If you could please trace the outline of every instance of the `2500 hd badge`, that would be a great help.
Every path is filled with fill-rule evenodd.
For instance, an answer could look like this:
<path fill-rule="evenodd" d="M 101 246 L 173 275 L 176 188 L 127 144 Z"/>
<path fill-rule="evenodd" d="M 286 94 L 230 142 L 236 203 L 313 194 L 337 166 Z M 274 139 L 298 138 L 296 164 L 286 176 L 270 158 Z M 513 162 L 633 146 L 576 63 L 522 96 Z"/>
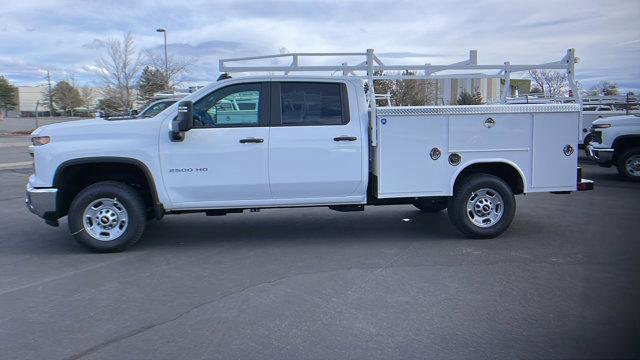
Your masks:
<path fill-rule="evenodd" d="M 202 168 L 171 168 L 169 169 L 169 173 L 183 173 L 202 172 L 207 172 L 208 170 L 208 168 L 204 167 Z"/>

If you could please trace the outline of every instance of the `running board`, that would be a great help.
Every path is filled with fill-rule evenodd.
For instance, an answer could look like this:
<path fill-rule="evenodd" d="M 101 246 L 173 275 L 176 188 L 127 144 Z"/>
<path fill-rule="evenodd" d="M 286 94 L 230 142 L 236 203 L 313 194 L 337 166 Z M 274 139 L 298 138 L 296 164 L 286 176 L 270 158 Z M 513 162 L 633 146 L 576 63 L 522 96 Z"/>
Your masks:
<path fill-rule="evenodd" d="M 331 205 L 330 204 L 329 209 L 341 212 L 363 211 L 364 211 L 364 205 L 359 204 L 361 205 Z"/>
<path fill-rule="evenodd" d="M 229 213 L 242 213 L 244 209 L 223 209 L 219 210 L 209 210 L 205 211 L 206 216 L 223 216 Z"/>

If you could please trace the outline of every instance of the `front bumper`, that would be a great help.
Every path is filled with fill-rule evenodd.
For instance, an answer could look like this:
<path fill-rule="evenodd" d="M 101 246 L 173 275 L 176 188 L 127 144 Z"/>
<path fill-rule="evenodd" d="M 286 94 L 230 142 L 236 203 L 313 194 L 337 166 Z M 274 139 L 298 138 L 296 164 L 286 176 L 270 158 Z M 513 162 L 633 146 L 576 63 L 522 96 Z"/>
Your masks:
<path fill-rule="evenodd" d="M 57 220 L 57 202 L 58 188 L 35 188 L 28 184 L 26 189 L 25 206 L 33 213 L 46 220 Z"/>
<path fill-rule="evenodd" d="M 614 152 L 614 149 L 602 148 L 594 148 L 592 144 L 587 147 L 589 157 L 591 160 L 603 166 L 611 166 Z"/>

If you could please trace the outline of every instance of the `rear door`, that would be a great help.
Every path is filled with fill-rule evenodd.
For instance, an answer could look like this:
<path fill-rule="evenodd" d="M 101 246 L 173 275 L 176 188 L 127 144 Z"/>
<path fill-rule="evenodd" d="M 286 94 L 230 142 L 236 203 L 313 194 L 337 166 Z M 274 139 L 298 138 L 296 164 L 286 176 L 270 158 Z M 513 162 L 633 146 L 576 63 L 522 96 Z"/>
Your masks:
<path fill-rule="evenodd" d="M 357 116 L 350 113 L 346 83 L 299 82 L 273 82 L 272 87 L 271 115 L 272 123 L 269 139 L 269 176 L 272 196 L 280 203 L 314 203 L 318 204 L 346 202 L 351 203 L 364 201 L 363 178 L 363 136 Z"/>

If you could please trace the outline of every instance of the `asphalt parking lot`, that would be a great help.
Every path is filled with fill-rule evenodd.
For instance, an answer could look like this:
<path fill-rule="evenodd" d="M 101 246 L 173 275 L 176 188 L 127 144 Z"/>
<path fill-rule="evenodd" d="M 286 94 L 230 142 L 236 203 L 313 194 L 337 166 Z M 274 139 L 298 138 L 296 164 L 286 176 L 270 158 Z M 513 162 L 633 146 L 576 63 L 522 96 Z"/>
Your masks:
<path fill-rule="evenodd" d="M 50 227 L 24 209 L 23 192 L 28 170 L 0 170 L 0 358 L 5 359 L 395 359 L 496 359 L 640 358 L 640 243 L 639 239 L 640 185 L 618 180 L 613 169 L 602 169 L 587 163 L 583 176 L 596 180 L 596 191 L 566 195 L 537 194 L 518 197 L 517 216 L 509 231 L 496 240 L 465 240 L 449 223 L 446 214 L 422 214 L 410 206 L 371 207 L 360 213 L 337 213 L 324 208 L 274 210 L 214 217 L 197 214 L 165 217 L 161 222 L 151 222 L 142 241 L 127 252 L 115 254 L 90 254 L 72 241 L 64 220 L 59 228 Z"/>

